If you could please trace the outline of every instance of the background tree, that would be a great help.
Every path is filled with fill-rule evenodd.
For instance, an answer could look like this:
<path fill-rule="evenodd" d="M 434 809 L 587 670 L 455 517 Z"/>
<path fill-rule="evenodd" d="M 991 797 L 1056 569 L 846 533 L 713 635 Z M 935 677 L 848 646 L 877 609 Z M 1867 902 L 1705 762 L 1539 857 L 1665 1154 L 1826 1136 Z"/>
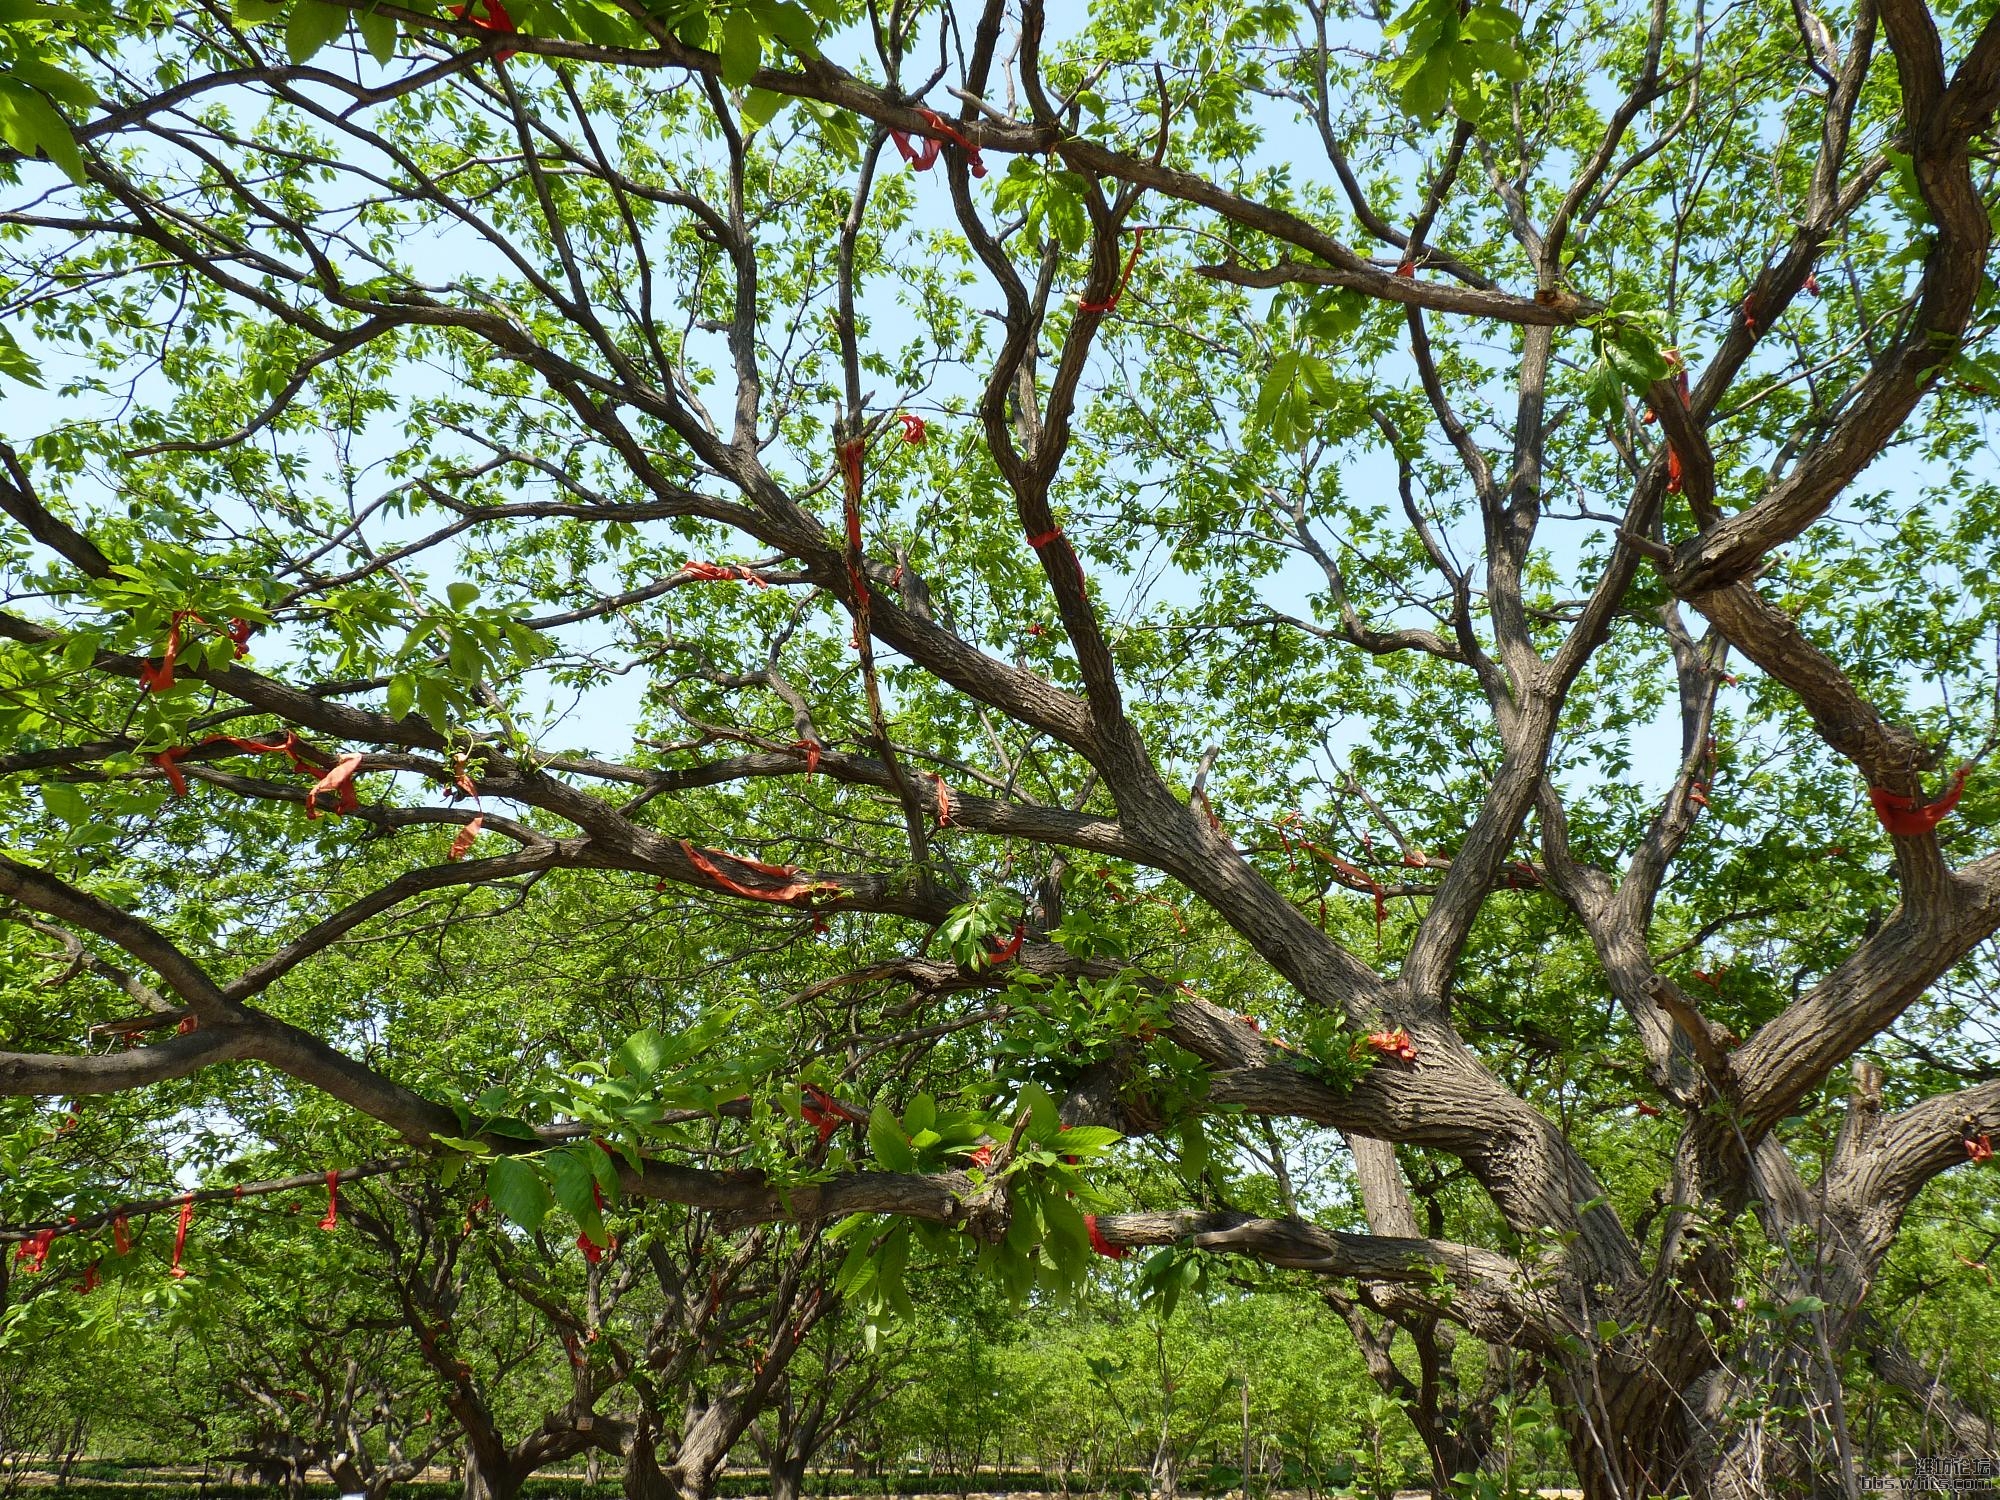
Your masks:
<path fill-rule="evenodd" d="M 414 7 L 297 1 L 147 14 L 33 8 L 7 26 L 4 369 L 61 389 L 0 451 L 8 549 L 0 890 L 12 903 L 4 1090 L 58 1101 L 152 1090 L 257 1119 L 316 1093 L 483 1188 L 520 1229 L 594 1232 L 627 1194 L 753 1223 L 840 1221 L 840 1291 L 873 1320 L 908 1314 L 911 1263 L 969 1259 L 1016 1296 L 1077 1291 L 1094 1248 L 1163 1247 L 1147 1275 L 1198 1278 L 1210 1253 L 1334 1279 L 1413 1332 L 1443 1323 L 1540 1371 L 1586 1494 L 1742 1494 L 1860 1470 L 1845 1361 L 1863 1346 L 1929 1410 L 1951 1392 L 1870 1306 L 1901 1225 L 1933 1181 L 1985 1163 L 2000 1114 L 1988 992 L 2000 890 L 1993 826 L 1992 487 L 1985 463 L 1997 23 L 1905 0 L 1805 9 L 1546 11 L 1422 0 L 1393 17 L 1289 3 L 1090 7 L 1053 32 L 1040 0 L 977 4 Z M 641 1025 L 543 1030 L 516 993 L 637 923 L 678 954 L 640 984 Z M 1335 1186 L 1247 1154 L 1265 1118 L 1345 1144 L 1364 1222 L 1341 1224 Z M 1178 1169 L 1132 1173 L 1132 1212 L 1105 1214 L 1112 1131 L 1170 1147 Z M 470 1024 L 449 1044 L 397 1035 L 448 989 Z M 711 981 L 666 1004 L 660 973 Z"/>

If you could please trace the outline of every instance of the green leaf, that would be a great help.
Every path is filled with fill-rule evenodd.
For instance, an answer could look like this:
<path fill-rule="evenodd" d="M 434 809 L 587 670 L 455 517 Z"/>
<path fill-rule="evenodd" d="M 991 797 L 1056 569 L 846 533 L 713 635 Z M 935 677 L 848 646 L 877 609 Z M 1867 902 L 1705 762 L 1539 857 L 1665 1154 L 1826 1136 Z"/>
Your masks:
<path fill-rule="evenodd" d="M 674 1054 L 673 1044 L 659 1031 L 649 1028 L 632 1035 L 612 1056 L 614 1068 L 636 1077 L 650 1079 L 666 1066 Z"/>
<path fill-rule="evenodd" d="M 74 183 L 82 184 L 86 176 L 83 160 L 67 121 L 49 102 L 31 88 L 0 77 L 0 137 L 30 157 L 42 155 L 62 169 Z"/>
<path fill-rule="evenodd" d="M 283 0 L 233 0 L 231 9 L 233 18 L 243 25 L 254 26 L 265 24 L 279 18 L 284 12 Z"/>
<path fill-rule="evenodd" d="M 788 101 L 786 96 L 774 91 L 754 88 L 747 91 L 741 106 L 741 116 L 746 127 L 751 130 L 762 129 Z"/>
<path fill-rule="evenodd" d="M 932 1130 L 937 1120 L 937 1112 L 935 1100 L 930 1094 L 921 1092 L 912 1099 L 903 1116 L 904 1131 L 912 1138 L 921 1133 Z"/>
<path fill-rule="evenodd" d="M 0 375 L 39 390 L 42 386 L 37 363 L 28 356 L 4 326 L 0 326 Z"/>
<path fill-rule="evenodd" d="M 729 88 L 742 88 L 748 84 L 762 65 L 763 33 L 751 16 L 737 11 L 724 23 L 718 52 L 722 82 Z"/>
<path fill-rule="evenodd" d="M 454 581 L 447 586 L 447 596 L 451 606 L 455 611 L 464 612 L 479 598 L 480 590 L 477 585 L 464 581 Z"/>
<path fill-rule="evenodd" d="M 916 1168 L 916 1161 L 898 1120 L 885 1104 L 878 1103 L 871 1113 L 868 1131 L 869 1144 L 876 1161 L 886 1170 L 894 1172 L 913 1172 Z"/>
<path fill-rule="evenodd" d="M 295 65 L 303 64 L 345 30 L 351 13 L 344 8 L 326 4 L 321 0 L 299 0 L 285 24 L 285 45 L 288 56 Z"/>
<path fill-rule="evenodd" d="M 511 1222 L 530 1232 L 538 1230 L 553 1206 L 553 1199 L 548 1186 L 533 1164 L 521 1157 L 499 1157 L 488 1166 L 485 1182 L 486 1192 L 496 1209 Z"/>
<path fill-rule="evenodd" d="M 395 58 L 399 27 L 394 18 L 370 10 L 354 12 L 356 23 L 370 54 L 376 62 L 385 66 Z"/>

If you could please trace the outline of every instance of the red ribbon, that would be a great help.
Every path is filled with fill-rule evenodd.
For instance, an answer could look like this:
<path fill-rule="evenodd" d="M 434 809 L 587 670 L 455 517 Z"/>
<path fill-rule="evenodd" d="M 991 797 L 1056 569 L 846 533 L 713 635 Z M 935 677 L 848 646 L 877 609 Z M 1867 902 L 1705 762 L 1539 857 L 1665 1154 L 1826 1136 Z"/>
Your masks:
<path fill-rule="evenodd" d="M 770 586 L 767 580 L 746 565 L 727 565 L 698 560 L 685 560 L 679 571 L 693 581 L 743 581 L 762 589 Z"/>
<path fill-rule="evenodd" d="M 1014 927 L 1011 939 L 1005 945 L 996 945 L 989 954 L 990 961 L 995 964 L 1005 963 L 1017 959 L 1025 940 L 1025 927 L 1018 923 Z"/>
<path fill-rule="evenodd" d="M 1126 261 L 1120 278 L 1109 297 L 1101 302 L 1079 301 L 1079 311 L 1097 314 L 1108 314 L 1116 308 L 1130 280 L 1143 246 L 1144 228 L 1133 229 L 1134 243 Z"/>
<path fill-rule="evenodd" d="M 1105 1237 L 1099 1228 L 1097 1216 L 1093 1214 L 1085 1214 L 1083 1218 L 1091 1247 L 1098 1255 L 1114 1260 L 1123 1260 L 1128 1252 L 1127 1247 L 1114 1244 Z"/>
<path fill-rule="evenodd" d="M 1879 821 L 1886 831 L 1895 837 L 1919 837 L 1932 832 L 1937 826 L 1959 803 L 1971 765 L 1960 765 L 1955 772 L 1950 786 L 1937 801 L 1926 803 L 1919 797 L 1904 797 L 1878 787 L 1869 787 L 1869 796 Z"/>
<path fill-rule="evenodd" d="M 1032 549 L 1040 552 L 1058 540 L 1066 540 L 1063 528 L 1057 525 L 1048 531 L 1026 537 L 1027 543 Z M 1068 550 L 1075 569 L 1079 586 L 1085 585 L 1086 578 L 1080 557 L 1071 546 Z"/>
<path fill-rule="evenodd" d="M 326 1179 L 328 1194 L 328 1210 L 317 1226 L 323 1231 L 334 1231 L 338 1229 L 339 1207 L 339 1187 L 340 1171 L 334 1170 L 326 1173 Z"/>
<path fill-rule="evenodd" d="M 113 1221 L 113 1231 L 115 1252 L 120 1258 L 130 1253 L 131 1247 L 128 1219 L 122 1214 L 115 1217 Z"/>
<path fill-rule="evenodd" d="M 618 1237 L 607 1230 L 605 1232 L 605 1243 L 601 1246 L 591 1239 L 587 1230 L 579 1235 L 577 1245 L 587 1262 L 594 1265 L 602 1262 L 606 1255 L 616 1252 Z M 594 1202 L 601 1215 L 605 1205 L 601 1189 L 593 1180 L 592 1189 Z"/>
<path fill-rule="evenodd" d="M 483 814 L 478 814 L 462 827 L 447 850 L 447 862 L 456 862 L 463 858 L 470 850 L 483 827 Z"/>
<path fill-rule="evenodd" d="M 43 1270 L 56 1231 L 52 1227 L 34 1232 L 18 1244 L 15 1263 L 27 1274 L 39 1273 Z"/>
<path fill-rule="evenodd" d="M 1758 327 L 1755 312 L 1754 297 L 1750 294 L 1746 294 L 1740 309 L 1741 314 L 1746 330 L 1754 335 Z"/>
<path fill-rule="evenodd" d="M 188 789 L 188 783 L 185 775 L 178 765 L 179 761 L 191 753 L 190 747 L 181 746 L 172 748 L 151 757 L 152 763 L 163 771 L 172 789 L 172 794 L 176 797 L 186 796 Z"/>
<path fill-rule="evenodd" d="M 801 752 L 806 762 L 806 774 L 809 780 L 817 771 L 823 750 L 822 744 L 815 739 L 801 739 L 793 741 L 791 747 Z"/>
<path fill-rule="evenodd" d="M 1993 1151 L 1990 1134 L 1982 1133 L 1976 1137 L 1966 1136 L 1964 1143 L 1969 1159 L 1975 1164 L 1983 1164 L 1993 1159 Z"/>
<path fill-rule="evenodd" d="M 1416 267 L 1413 260 L 1406 259 L 1399 263 L 1393 274 L 1396 278 L 1409 279 L 1414 279 Z"/>
<path fill-rule="evenodd" d="M 934 111 L 919 109 L 918 114 L 935 137 L 919 137 L 923 142 L 922 147 L 912 147 L 910 133 L 891 130 L 891 138 L 904 160 L 916 171 L 927 170 L 935 164 L 943 141 L 949 141 L 967 152 L 969 171 L 974 178 L 982 178 L 987 174 L 979 148 Z"/>
<path fill-rule="evenodd" d="M 1821 294 L 1821 286 L 1815 274 L 1809 272 L 1804 281 L 1803 288 L 1808 294 L 1817 297 Z"/>
<path fill-rule="evenodd" d="M 1681 457 L 1669 439 L 1667 458 L 1667 489 L 1669 493 L 1681 493 L 1684 472 Z M 1671 356 L 1676 362 L 1674 385 L 1683 406 L 1688 408 L 1690 400 L 1689 380 L 1685 365 L 1675 350 Z"/>
<path fill-rule="evenodd" d="M 165 692 L 173 686 L 176 660 L 181 648 L 181 634 L 183 623 L 189 620 L 200 622 L 201 618 L 195 611 L 175 611 L 170 614 L 166 647 L 160 662 L 143 665 L 137 674 L 139 682 L 147 691 L 155 693 Z"/>
<path fill-rule="evenodd" d="M 183 1195 L 170 1269 L 170 1274 L 175 1280 L 184 1279 L 187 1273 L 182 1264 L 182 1260 L 194 1208 L 194 1196 L 191 1192 Z"/>
<path fill-rule="evenodd" d="M 798 866 L 774 865 L 717 850 L 700 850 L 684 839 L 679 841 L 683 853 L 696 868 L 720 888 L 748 899 L 777 903 L 793 903 L 823 890 L 838 889 L 829 882 L 809 882 L 797 880 Z M 745 885 L 729 876 L 713 863 L 711 855 L 731 860 L 767 877 L 784 880 L 788 883 L 774 891 Z"/>
<path fill-rule="evenodd" d="M 935 785 L 936 805 L 935 813 L 937 826 L 943 828 L 952 824 L 952 791 L 941 774 L 934 772 L 929 774 Z"/>
<path fill-rule="evenodd" d="M 500 0 L 481 0 L 483 14 L 469 18 L 475 28 L 497 33 L 513 33 L 516 29 L 509 14 Z M 467 20 L 472 0 L 467 2 L 453 7 L 450 12 L 455 19 Z M 496 62 L 505 62 L 518 54 L 514 49 L 503 49 L 495 53 Z"/>
<path fill-rule="evenodd" d="M 96 1290 L 101 1282 L 99 1267 L 94 1261 L 87 1269 L 83 1281 L 77 1284 L 74 1289 L 79 1295 L 87 1295 Z"/>
<path fill-rule="evenodd" d="M 330 792 L 335 798 L 333 812 L 351 814 L 358 810 L 359 805 L 353 784 L 354 777 L 365 759 L 361 754 L 350 754 L 340 758 L 335 765 L 322 776 L 309 791 L 306 798 L 307 818 L 316 820 L 320 816 L 319 797 Z"/>
<path fill-rule="evenodd" d="M 902 439 L 910 445 L 923 445 L 927 440 L 927 426 L 925 420 L 916 414 L 905 412 L 899 414 L 898 419 L 903 426 Z"/>
<path fill-rule="evenodd" d="M 990 1144 L 982 1144 L 968 1151 L 968 1158 L 971 1164 L 976 1166 L 983 1170 L 990 1170 L 992 1161 L 994 1147 Z"/>
<path fill-rule="evenodd" d="M 234 659 L 241 659 L 248 654 L 249 647 L 248 643 L 256 627 L 252 623 L 239 617 L 232 617 L 227 624 L 226 632 L 235 645 Z"/>
<path fill-rule="evenodd" d="M 811 1084 L 803 1084 L 802 1090 L 805 1097 L 800 1110 L 801 1118 L 817 1130 L 820 1144 L 824 1145 L 841 1127 L 847 1118 L 838 1101 L 825 1091 Z"/>
<path fill-rule="evenodd" d="M 1392 1031 L 1383 1031 L 1370 1034 L 1365 1038 L 1365 1043 L 1379 1054 L 1408 1063 L 1414 1062 L 1418 1055 L 1414 1042 L 1405 1029 L 1399 1027 Z"/>
<path fill-rule="evenodd" d="M 1659 1117 L 1663 1113 L 1660 1107 L 1644 1101 L 1634 1101 L 1633 1107 L 1639 1115 L 1647 1117 Z"/>

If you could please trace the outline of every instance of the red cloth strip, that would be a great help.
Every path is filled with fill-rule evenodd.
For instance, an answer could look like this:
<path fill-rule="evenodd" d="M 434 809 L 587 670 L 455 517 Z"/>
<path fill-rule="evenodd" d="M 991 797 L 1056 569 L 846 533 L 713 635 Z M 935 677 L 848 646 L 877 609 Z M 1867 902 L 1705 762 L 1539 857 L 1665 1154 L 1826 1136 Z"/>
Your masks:
<path fill-rule="evenodd" d="M 1134 243 L 1126 261 L 1120 279 L 1108 298 L 1101 302 L 1079 301 L 1079 311 L 1097 314 L 1108 314 L 1116 308 L 1129 282 L 1142 250 L 1145 230 L 1137 227 L 1133 231 Z"/>
<path fill-rule="evenodd" d="M 685 560 L 679 571 L 695 581 L 742 581 L 751 584 L 760 589 L 765 589 L 770 586 L 767 580 L 746 565 L 727 565 L 701 560 Z"/>
<path fill-rule="evenodd" d="M 941 141 L 949 141 L 967 153 L 970 173 L 975 178 L 983 178 L 987 172 L 979 148 L 936 112 L 919 109 L 918 114 L 934 137 L 924 137 L 922 147 L 912 147 L 909 133 L 891 130 L 891 138 L 905 161 L 916 171 L 928 170 L 937 161 Z"/>
<path fill-rule="evenodd" d="M 203 623 L 200 616 L 192 611 L 175 611 L 170 614 L 166 646 L 160 662 L 143 665 L 137 674 L 139 682 L 149 692 L 158 693 L 166 691 L 174 685 L 176 660 L 181 648 L 181 633 L 184 622 L 191 620 Z"/>
<path fill-rule="evenodd" d="M 121 1257 L 130 1254 L 131 1244 L 128 1219 L 122 1214 L 114 1218 L 113 1225 L 114 1248 L 117 1255 Z"/>
<path fill-rule="evenodd" d="M 462 827 L 447 850 L 447 862 L 458 862 L 470 851 L 483 827 L 483 814 L 478 814 Z"/>
<path fill-rule="evenodd" d="M 936 802 L 935 814 L 937 826 L 941 828 L 952 825 L 952 791 L 941 774 L 934 772 L 929 775 L 935 786 Z"/>
<path fill-rule="evenodd" d="M 184 1250 L 193 1214 L 195 1200 L 192 1193 L 187 1193 L 183 1197 L 169 1273 L 175 1280 L 184 1279 L 187 1273 L 182 1264 Z"/>
<path fill-rule="evenodd" d="M 1869 787 L 1869 795 L 1876 814 L 1885 831 L 1896 837 L 1920 837 L 1934 831 L 1937 826 L 1959 803 L 1971 766 L 1967 764 L 1958 767 L 1948 788 L 1938 800 L 1927 803 L 1918 797 L 1904 797 L 1878 787 Z"/>
<path fill-rule="evenodd" d="M 1091 1247 L 1098 1255 L 1114 1260 L 1123 1260 L 1128 1252 L 1127 1247 L 1114 1244 L 1105 1237 L 1099 1227 L 1097 1216 L 1093 1214 L 1085 1214 L 1083 1218 Z"/>
<path fill-rule="evenodd" d="M 1414 279 L 1416 267 L 1414 261 L 1406 259 L 1399 263 L 1393 274 L 1396 278 Z"/>
<path fill-rule="evenodd" d="M 1011 939 L 1005 945 L 996 945 L 989 953 L 989 960 L 996 964 L 1004 963 L 1016 960 L 1024 944 L 1025 930 L 1024 925 L 1016 923 Z"/>
<path fill-rule="evenodd" d="M 56 1232 L 52 1227 L 33 1233 L 19 1243 L 16 1253 L 16 1264 L 27 1274 L 40 1273 L 43 1269 Z"/>
<path fill-rule="evenodd" d="M 188 746 L 178 746 L 151 757 L 152 763 L 163 771 L 172 789 L 173 797 L 184 797 L 188 791 L 188 781 L 177 763 L 191 752 Z"/>
<path fill-rule="evenodd" d="M 801 739 L 793 741 L 790 748 L 798 750 L 804 757 L 806 762 L 806 773 L 808 780 L 816 773 L 824 747 L 815 739 Z"/>
<path fill-rule="evenodd" d="M 591 1239 L 587 1230 L 579 1235 L 577 1245 L 587 1262 L 594 1265 L 601 1263 L 608 1254 L 615 1253 L 618 1245 L 618 1237 L 605 1229 L 605 1241 L 601 1246 Z M 601 1188 L 593 1181 L 592 1186 L 593 1200 L 601 1216 L 606 1205 Z"/>
<path fill-rule="evenodd" d="M 1365 1039 L 1366 1045 L 1385 1057 L 1391 1057 L 1407 1063 L 1415 1062 L 1418 1055 L 1414 1042 L 1405 1029 L 1399 1027 L 1392 1031 L 1387 1030 L 1370 1034 Z"/>
<path fill-rule="evenodd" d="M 1969 1158 L 1975 1164 L 1983 1164 L 1993 1159 L 1993 1151 L 1990 1134 L 1983 1133 L 1976 1137 L 1969 1136 L 1963 1141 Z"/>
<path fill-rule="evenodd" d="M 784 904 L 808 898 L 816 892 L 836 888 L 828 882 L 805 882 L 797 880 L 798 870 L 795 866 L 769 864 L 716 850 L 700 850 L 684 839 L 679 841 L 682 851 L 694 866 L 720 888 L 748 899 Z M 767 877 L 786 880 L 788 884 L 776 890 L 766 890 L 744 885 L 721 871 L 709 855 L 729 859 Z"/>
<path fill-rule="evenodd" d="M 927 440 L 927 424 L 923 418 L 913 413 L 903 412 L 897 416 L 903 427 L 902 437 L 905 442 L 911 445 L 923 445 Z"/>
<path fill-rule="evenodd" d="M 475 28 L 495 33 L 510 34 L 517 30 L 501 0 L 480 0 L 482 13 L 469 18 Z M 467 2 L 453 7 L 450 12 L 455 19 L 467 20 L 472 0 Z M 495 53 L 495 61 L 502 63 L 519 54 L 513 49 L 503 49 Z"/>
<path fill-rule="evenodd" d="M 248 654 L 249 641 L 256 627 L 250 622 L 239 617 L 231 617 L 225 631 L 234 643 L 234 659 L 241 659 Z"/>
<path fill-rule="evenodd" d="M 101 1283 L 100 1271 L 98 1263 L 94 1262 L 86 1269 L 84 1280 L 75 1286 L 75 1291 L 80 1295 L 87 1295 L 95 1291 Z"/>
<path fill-rule="evenodd" d="M 328 1194 L 328 1210 L 317 1226 L 323 1231 L 334 1231 L 338 1229 L 339 1207 L 339 1186 L 340 1172 L 336 1169 L 325 1174 Z"/>
<path fill-rule="evenodd" d="M 365 759 L 361 754 L 350 754 L 340 758 L 332 769 L 328 770 L 309 791 L 306 800 L 307 818 L 316 820 L 320 814 L 319 800 L 322 795 L 331 793 L 335 799 L 332 811 L 348 815 L 358 810 L 359 805 L 353 784 L 354 777 Z"/>
<path fill-rule="evenodd" d="M 825 1091 L 811 1084 L 803 1084 L 802 1090 L 805 1097 L 800 1110 L 801 1118 L 817 1130 L 820 1144 L 824 1145 L 846 1122 L 847 1117 L 836 1099 Z"/>

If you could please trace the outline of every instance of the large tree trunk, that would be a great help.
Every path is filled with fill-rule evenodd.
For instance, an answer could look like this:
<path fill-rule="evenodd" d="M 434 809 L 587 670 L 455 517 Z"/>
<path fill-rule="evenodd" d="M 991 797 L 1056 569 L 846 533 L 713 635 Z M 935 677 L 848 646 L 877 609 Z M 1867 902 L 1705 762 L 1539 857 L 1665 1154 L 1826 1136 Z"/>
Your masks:
<path fill-rule="evenodd" d="M 797 1455 L 783 1454 L 773 1457 L 769 1464 L 769 1483 L 771 1500 L 801 1500 L 807 1468 L 807 1459 Z"/>
<path fill-rule="evenodd" d="M 525 1476 L 504 1461 L 482 1460 L 477 1451 L 468 1446 L 464 1464 L 463 1500 L 518 1500 Z"/>

